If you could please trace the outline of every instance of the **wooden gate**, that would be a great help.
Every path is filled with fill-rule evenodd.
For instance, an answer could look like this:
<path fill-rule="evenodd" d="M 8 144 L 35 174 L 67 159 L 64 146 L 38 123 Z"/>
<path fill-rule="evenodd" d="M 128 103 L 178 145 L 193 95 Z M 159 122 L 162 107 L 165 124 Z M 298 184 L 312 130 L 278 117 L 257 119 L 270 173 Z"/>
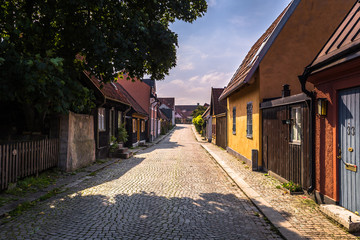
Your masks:
<path fill-rule="evenodd" d="M 291 104 L 272 107 L 262 109 L 262 126 L 263 130 L 262 139 L 262 147 L 263 165 L 266 170 L 271 171 L 283 178 L 289 181 L 299 184 L 304 188 L 308 188 L 310 184 L 309 159 L 309 109 L 306 103 L 302 101 L 302 103 Z M 298 127 L 296 128 L 295 116 L 297 116 L 297 121 Z M 299 132 L 294 133 L 294 130 Z"/>
<path fill-rule="evenodd" d="M 354 212 L 356 211 L 360 211 L 360 174 L 359 170 L 360 162 L 360 108 L 360 88 L 354 88 L 352 89 L 344 90 L 340 92 L 339 103 L 339 110 L 338 114 L 339 118 L 339 155 L 338 157 L 340 161 L 339 167 L 340 175 L 340 205 Z"/>
<path fill-rule="evenodd" d="M 220 117 L 216 117 L 216 145 L 221 147 L 224 149 L 226 149 L 226 144 L 227 146 L 226 140 L 227 142 L 227 135 L 226 120 L 226 115 Z"/>

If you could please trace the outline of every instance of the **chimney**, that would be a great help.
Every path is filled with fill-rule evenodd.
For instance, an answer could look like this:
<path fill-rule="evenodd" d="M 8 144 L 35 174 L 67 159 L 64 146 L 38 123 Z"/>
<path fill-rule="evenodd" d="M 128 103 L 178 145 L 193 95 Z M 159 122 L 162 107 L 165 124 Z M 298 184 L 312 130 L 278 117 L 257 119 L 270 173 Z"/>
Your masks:
<path fill-rule="evenodd" d="M 290 96 L 290 91 L 289 86 L 290 85 L 287 84 L 283 85 L 282 96 L 282 98 Z"/>

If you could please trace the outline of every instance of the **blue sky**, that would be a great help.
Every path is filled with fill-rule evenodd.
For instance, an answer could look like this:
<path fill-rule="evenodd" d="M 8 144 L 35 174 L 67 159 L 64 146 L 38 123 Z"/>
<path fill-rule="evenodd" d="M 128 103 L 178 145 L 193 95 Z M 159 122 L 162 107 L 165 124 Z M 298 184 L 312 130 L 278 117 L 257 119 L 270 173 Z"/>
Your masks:
<path fill-rule="evenodd" d="M 179 46 L 177 50 L 177 66 L 171 70 L 169 75 L 162 81 L 157 81 L 157 91 L 158 97 L 175 97 L 176 105 L 187 104 L 205 103 L 210 103 L 210 95 L 211 87 L 225 87 L 233 75 L 247 53 L 255 42 L 265 31 L 288 4 L 292 0 L 208 0 L 208 10 L 205 16 L 192 23 L 176 22 L 170 28 L 178 34 Z"/>

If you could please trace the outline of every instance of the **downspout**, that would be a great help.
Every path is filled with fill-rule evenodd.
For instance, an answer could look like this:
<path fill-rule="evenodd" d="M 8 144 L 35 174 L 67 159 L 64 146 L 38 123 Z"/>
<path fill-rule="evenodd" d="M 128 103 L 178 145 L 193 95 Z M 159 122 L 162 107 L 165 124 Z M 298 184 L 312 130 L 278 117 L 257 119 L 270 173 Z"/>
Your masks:
<path fill-rule="evenodd" d="M 310 99 L 311 97 L 310 106 L 310 113 L 309 130 L 310 134 L 309 139 L 309 156 L 310 180 L 311 184 L 307 190 L 307 193 L 310 194 L 314 191 L 315 187 L 315 171 L 314 150 L 314 138 L 315 140 L 314 131 L 314 124 L 315 120 L 314 105 L 316 99 L 315 96 L 314 92 L 312 92 L 306 89 L 306 82 L 310 73 L 310 69 L 306 66 L 304 73 L 300 76 L 298 76 L 301 85 L 301 89 L 303 93 L 305 93 Z M 306 103 L 308 104 L 307 100 Z"/>

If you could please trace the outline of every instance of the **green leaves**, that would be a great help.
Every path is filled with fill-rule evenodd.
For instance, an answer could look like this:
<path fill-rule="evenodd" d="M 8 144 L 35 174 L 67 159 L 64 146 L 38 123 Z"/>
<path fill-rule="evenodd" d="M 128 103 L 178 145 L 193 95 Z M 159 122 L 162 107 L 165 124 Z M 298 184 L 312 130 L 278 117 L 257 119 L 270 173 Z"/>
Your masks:
<path fill-rule="evenodd" d="M 176 64 L 177 35 L 169 29 L 169 23 L 179 20 L 191 22 L 202 16 L 206 11 L 207 5 L 205 0 L 184 0 L 180 1 L 166 0 L 124 0 L 120 1 L 106 0 L 99 1 L 91 0 L 19 0 L 15 1 L 5 0 L 0 5 L 0 101 L 14 101 L 18 103 L 27 103 L 41 114 L 66 112 L 70 110 L 78 112 L 89 112 L 93 104 L 94 97 L 92 93 L 81 85 L 79 81 L 83 69 L 101 77 L 105 82 L 113 80 L 119 72 L 126 73 L 130 76 L 141 78 L 146 74 L 157 80 L 163 79 Z M 83 58 L 77 59 L 77 55 Z"/>

